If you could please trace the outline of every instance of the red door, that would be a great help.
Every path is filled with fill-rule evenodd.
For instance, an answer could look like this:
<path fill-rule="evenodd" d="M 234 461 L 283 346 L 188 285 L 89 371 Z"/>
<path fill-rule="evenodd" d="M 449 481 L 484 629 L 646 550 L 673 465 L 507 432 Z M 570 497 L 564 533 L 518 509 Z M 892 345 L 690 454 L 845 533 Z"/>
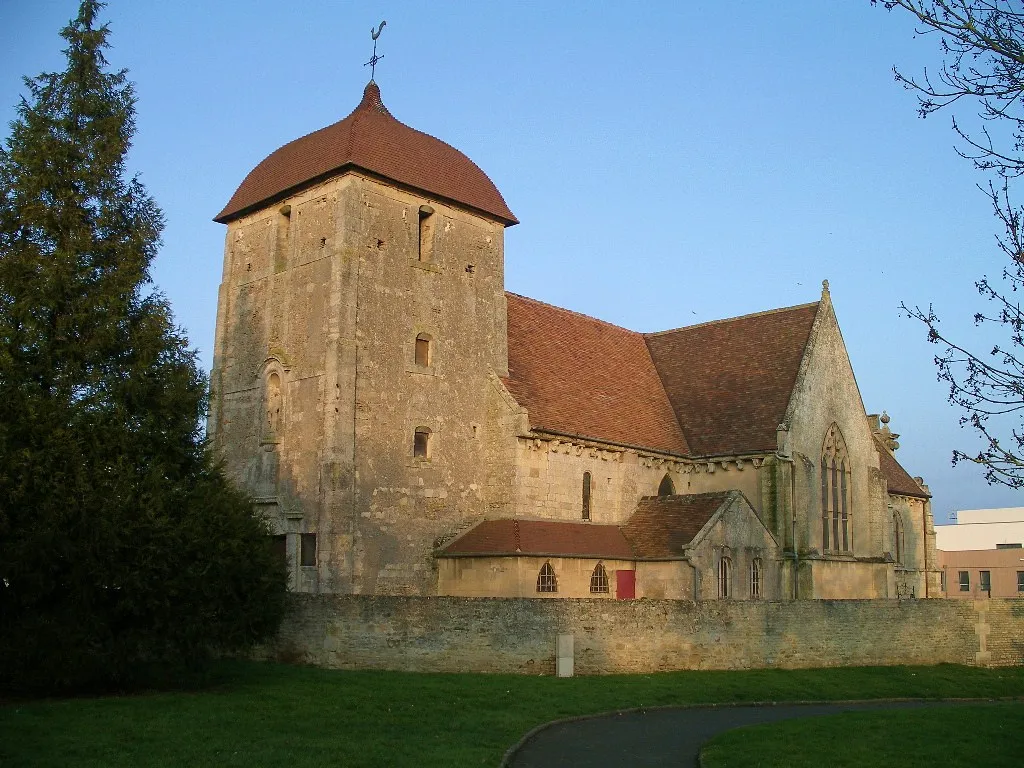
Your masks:
<path fill-rule="evenodd" d="M 635 570 L 616 570 L 616 598 L 621 600 L 630 599 L 635 599 Z"/>

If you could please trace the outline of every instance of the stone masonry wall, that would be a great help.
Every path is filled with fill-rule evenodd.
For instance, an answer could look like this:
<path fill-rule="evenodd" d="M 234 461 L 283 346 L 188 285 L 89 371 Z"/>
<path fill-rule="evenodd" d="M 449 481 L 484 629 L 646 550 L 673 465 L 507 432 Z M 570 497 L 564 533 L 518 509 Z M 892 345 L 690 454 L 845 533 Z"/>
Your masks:
<path fill-rule="evenodd" d="M 747 602 L 623 601 L 580 599 L 540 600 L 530 599 L 295 595 L 290 596 L 290 610 L 278 639 L 266 652 L 279 658 L 335 668 L 371 668 L 415 671 L 553 674 L 557 634 L 572 633 L 575 639 L 575 669 L 578 674 L 640 673 L 689 669 L 798 668 L 855 665 L 934 664 L 1007 665 L 1024 663 L 1024 600 L 953 601 L 949 600 L 751 601 Z"/>

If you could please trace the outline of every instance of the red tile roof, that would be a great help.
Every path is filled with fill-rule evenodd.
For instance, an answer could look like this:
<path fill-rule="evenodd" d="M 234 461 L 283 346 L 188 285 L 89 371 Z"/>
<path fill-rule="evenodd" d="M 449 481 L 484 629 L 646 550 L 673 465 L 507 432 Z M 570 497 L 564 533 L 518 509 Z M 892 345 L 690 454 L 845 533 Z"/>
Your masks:
<path fill-rule="evenodd" d="M 522 555 L 545 556 L 579 556 L 622 559 L 632 559 L 632 550 L 617 526 L 581 523 L 527 520 L 498 519 L 483 521 L 443 548 L 439 554 L 443 556 L 499 556 Z"/>
<path fill-rule="evenodd" d="M 646 335 L 648 348 L 688 444 L 695 455 L 713 456 L 772 450 L 777 447 L 776 431 L 785 414 L 818 308 L 818 303 L 814 303 Z"/>
<path fill-rule="evenodd" d="M 622 530 L 636 557 L 655 559 L 669 557 L 682 557 L 683 547 L 689 544 L 704 526 L 729 499 L 733 492 L 721 492 L 660 497 L 650 496 L 641 499 L 636 510 Z"/>
<path fill-rule="evenodd" d="M 509 377 L 504 382 L 517 401 L 528 409 L 531 427 L 570 435 L 588 437 L 614 443 L 684 454 L 689 451 L 642 335 L 583 315 L 507 292 Z"/>
<path fill-rule="evenodd" d="M 929 498 L 930 496 L 907 472 L 884 446 L 878 443 L 877 448 L 880 458 L 880 468 L 887 482 L 889 493 L 922 498 Z"/>
<path fill-rule="evenodd" d="M 341 121 L 288 143 L 271 154 L 249 173 L 215 221 L 224 223 L 281 197 L 288 192 L 351 167 L 359 168 L 399 183 L 489 214 L 508 226 L 518 223 L 496 187 L 481 169 L 462 153 L 438 139 L 408 127 L 394 118 L 382 103 L 378 86 L 372 80 L 365 88 L 362 100 L 353 112 Z"/>

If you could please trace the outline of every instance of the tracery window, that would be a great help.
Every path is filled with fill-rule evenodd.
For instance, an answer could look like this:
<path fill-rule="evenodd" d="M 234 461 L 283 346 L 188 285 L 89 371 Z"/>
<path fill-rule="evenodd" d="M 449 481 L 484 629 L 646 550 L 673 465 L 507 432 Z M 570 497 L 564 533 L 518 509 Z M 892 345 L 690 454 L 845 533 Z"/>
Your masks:
<path fill-rule="evenodd" d="M 538 593 L 557 593 L 557 579 L 550 562 L 545 562 L 540 571 L 537 578 L 537 584 L 536 589 Z"/>
<path fill-rule="evenodd" d="M 822 547 L 824 551 L 847 552 L 852 551 L 851 530 L 852 507 L 851 500 L 851 465 L 845 441 L 837 425 L 833 423 L 828 429 L 823 445 L 820 466 L 822 530 Z"/>
<path fill-rule="evenodd" d="M 755 558 L 751 561 L 750 572 L 750 598 L 761 598 L 762 563 L 760 558 Z"/>
<path fill-rule="evenodd" d="M 675 494 L 675 490 L 674 485 L 669 474 L 666 474 L 662 480 L 659 486 L 657 495 L 660 497 L 670 496 Z"/>
<path fill-rule="evenodd" d="M 592 476 L 590 472 L 585 472 L 583 476 L 582 499 L 582 520 L 591 520 L 591 505 L 592 483 Z"/>
<path fill-rule="evenodd" d="M 894 511 L 892 521 L 893 545 L 893 555 L 895 563 L 899 565 L 904 565 L 905 549 L 905 540 L 904 527 L 899 513 Z"/>
<path fill-rule="evenodd" d="M 724 599 L 732 596 L 731 572 L 732 567 L 731 558 L 723 556 L 719 561 L 718 576 L 718 597 Z"/>
<path fill-rule="evenodd" d="M 609 581 L 607 572 L 603 564 L 599 562 L 595 567 L 590 580 L 590 592 L 597 594 L 605 594 L 609 593 Z"/>

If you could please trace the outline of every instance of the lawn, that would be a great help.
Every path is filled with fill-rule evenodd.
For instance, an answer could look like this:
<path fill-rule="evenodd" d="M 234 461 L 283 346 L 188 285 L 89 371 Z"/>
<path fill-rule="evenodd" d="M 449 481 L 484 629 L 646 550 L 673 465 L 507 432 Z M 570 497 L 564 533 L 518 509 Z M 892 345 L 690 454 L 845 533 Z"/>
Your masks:
<path fill-rule="evenodd" d="M 360 671 L 338 671 L 250 662 L 223 664 L 208 689 L 133 696 L 9 702 L 0 707 L 0 766 L 57 765 L 92 766 L 360 766 L 497 766 L 504 751 L 533 726 L 560 717 L 638 707 L 719 702 L 790 701 L 915 697 L 919 698 L 1024 696 L 1024 668 L 982 669 L 950 666 L 672 673 L 563 679 L 506 675 L 453 675 Z"/>
<path fill-rule="evenodd" d="M 702 751 L 703 768 L 820 768 L 824 763 L 831 767 L 882 768 L 974 768 L 982 765 L 988 768 L 1017 768 L 1024 757 L 1024 703 L 966 705 L 947 708 L 858 712 L 788 721 L 776 724 L 746 727 L 726 732 L 712 739 Z"/>

